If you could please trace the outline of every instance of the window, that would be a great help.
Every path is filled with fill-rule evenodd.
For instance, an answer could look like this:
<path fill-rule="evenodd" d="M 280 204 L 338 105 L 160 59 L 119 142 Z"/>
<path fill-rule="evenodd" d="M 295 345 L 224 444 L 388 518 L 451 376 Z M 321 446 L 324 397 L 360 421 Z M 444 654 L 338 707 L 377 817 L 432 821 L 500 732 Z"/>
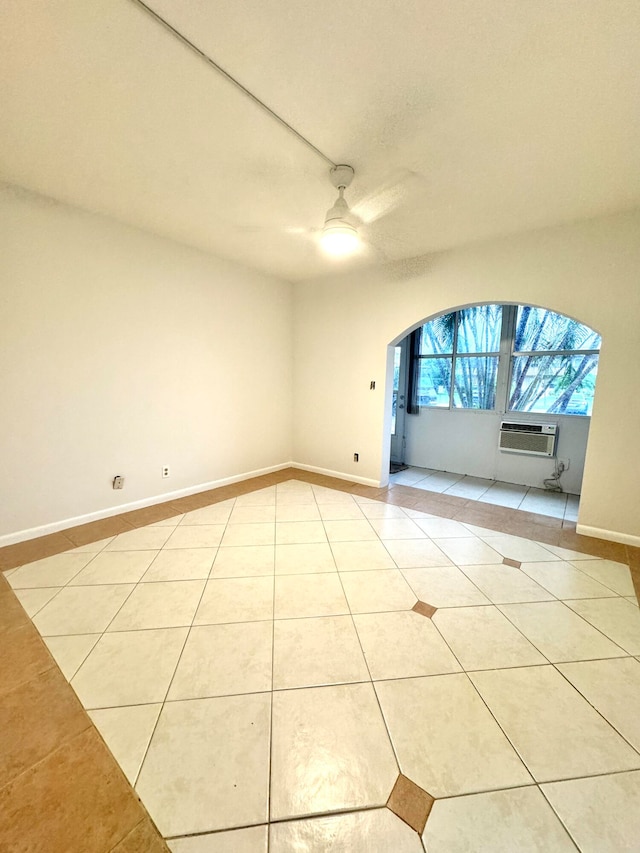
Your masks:
<path fill-rule="evenodd" d="M 591 415 L 601 337 L 594 331 L 570 318 L 547 310 L 528 306 L 518 306 L 513 341 L 509 399 L 509 410 L 515 411 L 587 415 Z"/>
<path fill-rule="evenodd" d="M 485 304 L 444 315 L 423 325 L 418 332 L 420 341 L 418 358 L 417 401 L 419 405 L 452 408 L 495 409 L 502 319 L 502 306 Z"/>
<path fill-rule="evenodd" d="M 601 338 L 596 332 L 568 317 L 548 310 L 529 306 L 478 305 L 441 316 L 425 324 L 411 335 L 412 369 L 410 373 L 410 412 L 415 413 L 421 407 L 430 407 L 582 415 L 591 415 Z"/>

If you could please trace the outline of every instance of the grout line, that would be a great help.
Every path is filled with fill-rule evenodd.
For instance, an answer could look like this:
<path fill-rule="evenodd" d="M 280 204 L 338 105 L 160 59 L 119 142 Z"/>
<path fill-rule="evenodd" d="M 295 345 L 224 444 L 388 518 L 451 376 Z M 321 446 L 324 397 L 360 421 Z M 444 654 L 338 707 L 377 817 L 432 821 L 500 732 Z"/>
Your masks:
<path fill-rule="evenodd" d="M 191 622 L 191 626 L 187 629 L 183 643 L 174 669 L 163 698 L 161 702 L 161 706 L 154 726 L 149 739 L 132 786 L 134 790 L 144 766 L 151 744 L 164 710 L 170 690 L 174 680 L 184 653 L 196 616 L 207 588 L 208 581 L 205 581 L 198 603 L 194 610 Z"/>

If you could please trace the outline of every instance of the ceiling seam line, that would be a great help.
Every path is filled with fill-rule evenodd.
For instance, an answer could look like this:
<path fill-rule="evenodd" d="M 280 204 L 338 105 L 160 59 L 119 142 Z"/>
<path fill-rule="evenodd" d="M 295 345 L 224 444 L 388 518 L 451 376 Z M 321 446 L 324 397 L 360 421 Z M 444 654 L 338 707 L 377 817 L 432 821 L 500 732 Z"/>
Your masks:
<path fill-rule="evenodd" d="M 192 42 L 157 12 L 142 0 L 130 0 L 145 11 L 180 41 L 194 52 L 212 68 L 231 83 L 265 112 L 278 122 L 304 144 L 333 168 L 338 165 L 273 110 L 256 96 L 241 83 Z"/>

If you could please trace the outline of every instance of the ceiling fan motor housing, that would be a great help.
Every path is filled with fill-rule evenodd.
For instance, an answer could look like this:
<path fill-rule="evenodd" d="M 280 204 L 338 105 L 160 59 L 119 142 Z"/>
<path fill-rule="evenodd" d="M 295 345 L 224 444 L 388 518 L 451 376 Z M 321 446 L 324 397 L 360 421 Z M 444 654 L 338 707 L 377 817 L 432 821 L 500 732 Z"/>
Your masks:
<path fill-rule="evenodd" d="M 330 171 L 330 178 L 333 185 L 336 189 L 345 188 L 349 187 L 354 177 L 354 170 L 351 166 L 345 165 L 335 165 Z"/>

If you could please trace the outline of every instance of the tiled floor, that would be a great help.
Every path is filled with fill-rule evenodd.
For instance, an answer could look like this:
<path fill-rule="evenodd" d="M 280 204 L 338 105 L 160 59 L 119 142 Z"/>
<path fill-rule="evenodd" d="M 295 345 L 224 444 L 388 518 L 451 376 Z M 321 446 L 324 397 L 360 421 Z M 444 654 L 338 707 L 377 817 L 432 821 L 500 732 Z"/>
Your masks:
<path fill-rule="evenodd" d="M 618 562 L 296 480 L 289 480 L 12 569 L 5 576 L 174 853 L 267 853 L 338 851 L 452 853 L 456 851 L 581 851 L 595 853 L 640 849 L 640 615 L 628 566 Z"/>
<path fill-rule="evenodd" d="M 569 521 L 577 521 L 579 495 L 548 491 L 543 489 L 518 485 L 510 483 L 416 467 L 410 467 L 390 476 L 390 485 L 403 485 L 432 492 L 460 497 L 485 503 L 554 517 Z"/>

